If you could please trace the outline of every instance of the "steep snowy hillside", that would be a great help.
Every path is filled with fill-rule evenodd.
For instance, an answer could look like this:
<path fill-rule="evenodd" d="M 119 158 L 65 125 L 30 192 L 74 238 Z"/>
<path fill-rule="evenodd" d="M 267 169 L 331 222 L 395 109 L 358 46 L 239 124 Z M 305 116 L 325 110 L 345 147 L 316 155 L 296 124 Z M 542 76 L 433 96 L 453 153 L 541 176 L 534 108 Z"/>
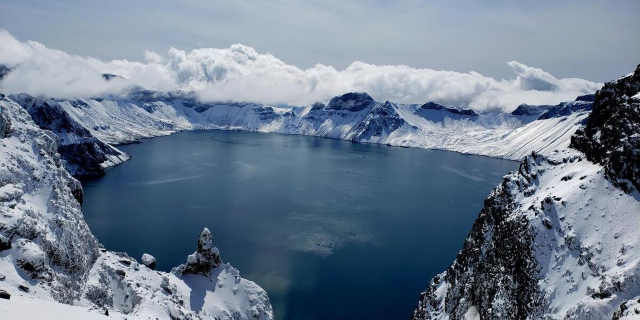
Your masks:
<path fill-rule="evenodd" d="M 519 159 L 533 151 L 542 152 L 568 147 L 571 135 L 580 127 L 590 111 L 591 101 L 568 102 L 557 106 L 532 106 L 518 108 L 529 112 L 509 114 L 495 113 L 477 113 L 473 111 L 443 106 L 432 102 L 421 105 L 396 104 L 388 101 L 376 102 L 367 93 L 349 93 L 336 97 L 325 103 L 319 102 L 307 107 L 281 108 L 248 103 L 200 103 L 193 94 L 178 92 L 161 92 L 139 89 L 129 91 L 127 98 L 109 97 L 98 99 L 78 99 L 59 103 L 74 120 L 80 123 L 99 139 L 111 144 L 128 143 L 144 138 L 169 134 L 176 131 L 194 129 L 228 129 L 308 135 L 362 142 L 421 148 L 439 149 L 511 159 Z"/>
<path fill-rule="evenodd" d="M 572 137 L 572 149 L 528 155 L 522 162 L 518 171 L 505 176 L 503 182 L 492 191 L 456 259 L 449 269 L 433 279 L 421 297 L 412 319 L 640 319 L 640 177 L 639 173 L 640 163 L 640 65 L 633 74 L 608 84 L 596 94 L 592 112 L 585 127 Z"/>
<path fill-rule="evenodd" d="M 49 130 L 55 133 L 58 138 L 58 152 L 66 162 L 65 166 L 70 173 L 75 176 L 95 176 L 104 174 L 104 168 L 122 163 L 130 158 L 128 155 L 96 138 L 85 128 L 69 117 L 66 111 L 55 101 L 42 98 L 38 98 L 25 94 L 9 95 L 12 101 L 16 102 L 26 109 L 35 123 L 42 129 Z"/>
<path fill-rule="evenodd" d="M 170 273 L 152 271 L 153 259 L 146 255 L 143 260 L 146 264 L 141 264 L 124 253 L 110 252 L 101 247 L 88 228 L 81 213 L 82 191 L 80 183 L 67 172 L 57 150 L 57 135 L 38 128 L 24 108 L 0 94 L 0 318 L 19 318 L 41 306 L 47 312 L 64 312 L 82 318 L 82 314 L 101 313 L 124 315 L 128 318 L 150 319 L 273 319 L 271 306 L 265 292 L 253 282 L 241 278 L 237 270 L 222 262 L 217 249 L 213 246 L 211 233 L 206 228 L 198 239 L 196 252 L 187 258 L 187 262 Z M 65 315 L 53 314 L 46 318 L 60 318 Z M 58 303 L 78 306 L 67 307 Z"/>

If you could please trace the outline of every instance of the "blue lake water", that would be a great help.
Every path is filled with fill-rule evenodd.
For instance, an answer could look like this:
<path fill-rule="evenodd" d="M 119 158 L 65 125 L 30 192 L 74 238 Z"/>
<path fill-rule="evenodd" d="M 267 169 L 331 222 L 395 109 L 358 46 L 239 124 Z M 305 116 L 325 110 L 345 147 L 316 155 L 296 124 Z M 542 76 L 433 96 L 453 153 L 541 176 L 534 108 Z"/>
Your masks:
<path fill-rule="evenodd" d="M 483 200 L 507 172 L 517 168 L 517 162 L 443 151 L 425 150 L 352 143 L 344 141 L 303 136 L 223 131 L 186 131 L 169 136 L 145 140 L 143 144 L 120 146 L 122 150 L 132 155 L 132 160 L 108 170 L 105 177 L 83 183 L 85 192 L 84 213 L 91 230 L 108 249 L 126 252 L 139 259 L 145 251 L 158 259 L 158 269 L 167 271 L 181 263 L 196 249 L 197 238 L 203 227 L 209 227 L 223 260 L 239 269 L 242 276 L 257 283 L 268 292 L 277 319 L 407 319 L 430 279 L 447 268 L 454 259 L 483 204 Z"/>

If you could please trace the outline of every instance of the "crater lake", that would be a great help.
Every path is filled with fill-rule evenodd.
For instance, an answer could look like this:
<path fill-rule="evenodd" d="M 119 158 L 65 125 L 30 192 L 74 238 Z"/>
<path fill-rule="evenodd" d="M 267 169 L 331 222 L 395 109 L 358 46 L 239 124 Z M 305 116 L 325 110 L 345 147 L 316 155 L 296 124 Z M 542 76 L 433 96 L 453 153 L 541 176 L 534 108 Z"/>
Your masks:
<path fill-rule="evenodd" d="M 222 259 L 240 270 L 241 276 L 255 282 L 268 292 L 277 319 L 408 319 L 421 293 L 433 276 L 447 269 L 460 249 L 487 196 L 508 172 L 517 168 L 518 162 L 444 151 L 402 148 L 313 137 L 249 132 L 203 130 L 182 132 L 118 147 L 132 156 L 131 160 L 108 170 L 104 177 L 83 182 L 85 194 L 83 208 L 86 220 L 98 240 L 110 250 L 126 252 L 138 260 L 144 252 L 156 256 L 158 269 L 168 271 L 182 263 L 196 250 L 198 236 L 204 227 L 209 228 Z"/>

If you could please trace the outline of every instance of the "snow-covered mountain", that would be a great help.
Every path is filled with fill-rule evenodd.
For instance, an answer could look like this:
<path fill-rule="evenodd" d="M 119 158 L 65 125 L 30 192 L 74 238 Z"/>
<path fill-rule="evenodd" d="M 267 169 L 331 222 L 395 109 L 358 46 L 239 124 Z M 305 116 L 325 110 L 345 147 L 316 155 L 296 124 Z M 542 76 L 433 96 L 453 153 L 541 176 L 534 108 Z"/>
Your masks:
<path fill-rule="evenodd" d="M 66 169 L 74 176 L 95 176 L 104 174 L 104 168 L 122 163 L 130 158 L 128 155 L 96 138 L 84 127 L 71 118 L 63 108 L 56 101 L 39 97 L 35 97 L 25 94 L 9 95 L 9 99 L 18 103 L 27 110 L 33 120 L 40 128 L 54 132 L 58 138 L 58 150 L 65 162 Z"/>
<path fill-rule="evenodd" d="M 571 147 L 558 151 L 531 154 L 523 160 L 518 171 L 505 176 L 503 182 L 492 191 L 456 259 L 448 270 L 432 279 L 413 314 L 414 319 L 640 319 L 640 187 L 640 65 L 634 73 L 606 85 L 595 95 L 592 112 L 585 124 L 571 139 Z M 562 114 L 576 106 L 565 106 L 558 108 L 523 108 L 518 112 Z"/>
<path fill-rule="evenodd" d="M 202 129 L 226 129 L 308 135 L 361 142 L 420 148 L 439 149 L 518 160 L 532 151 L 543 152 L 568 147 L 571 135 L 578 129 L 589 113 L 592 102 L 581 100 L 563 103 L 557 106 L 544 106 L 536 107 L 543 111 L 535 114 L 518 112 L 526 107 L 519 108 L 511 114 L 501 113 L 477 113 L 473 111 L 444 106 L 431 102 L 420 105 L 374 101 L 367 93 L 348 93 L 325 102 L 319 102 L 307 107 L 282 108 L 250 103 L 211 103 L 201 102 L 192 94 L 180 92 L 159 92 L 134 88 L 125 98 L 112 96 L 94 99 L 79 99 L 57 101 L 73 120 L 81 124 L 94 136 L 107 143 L 114 144 L 130 143 L 140 139 L 169 134 L 179 130 Z"/>
<path fill-rule="evenodd" d="M 86 228 L 77 203 L 82 201 L 81 187 L 65 172 L 101 168 L 126 160 L 127 156 L 109 144 L 129 143 L 182 130 L 205 129 L 241 130 L 318 136 L 360 142 L 446 150 L 511 159 L 524 159 L 518 172 L 512 173 L 490 194 L 453 266 L 432 280 L 413 315 L 414 319 L 592 319 L 633 317 L 640 308 L 640 259 L 638 223 L 640 219 L 640 159 L 640 68 L 632 74 L 609 84 L 596 93 L 551 106 L 520 105 L 512 114 L 480 112 L 428 102 L 422 105 L 375 101 L 367 93 L 349 93 L 305 107 L 283 108 L 251 103 L 201 102 L 194 94 L 183 92 L 162 92 L 133 88 L 123 96 L 108 96 L 90 99 L 55 100 L 19 95 L 1 99 L 0 130 L 5 165 L 0 167 L 0 211 L 0 251 L 0 272 L 5 272 L 10 293 L 21 293 L 14 288 L 33 276 L 31 295 L 36 298 L 116 311 L 130 318 L 155 314 L 212 315 L 271 318 L 272 312 L 265 293 L 253 283 L 240 278 L 232 267 L 222 263 L 206 229 L 199 239 L 198 251 L 171 273 L 156 273 L 125 255 L 102 250 Z M 196 287 L 204 290 L 202 307 L 194 311 L 188 302 Z M 54 149 L 70 145 L 73 151 L 62 153 L 62 162 Z M 243 292 L 229 301 L 226 290 Z M 71 285 L 75 290 L 64 291 L 59 288 Z"/>
<path fill-rule="evenodd" d="M 145 256 L 142 265 L 126 254 L 108 251 L 101 246 L 91 233 L 85 222 L 81 210 L 82 186 L 68 173 L 58 151 L 58 136 L 37 126 L 29 113 L 44 117 L 38 121 L 41 126 L 50 126 L 59 133 L 67 133 L 70 140 L 89 137 L 84 135 L 76 137 L 83 130 L 67 126 L 73 122 L 61 121 L 60 114 L 48 112 L 56 109 L 49 102 L 35 101 L 26 109 L 0 93 L 0 319 L 26 319 L 36 309 L 41 317 L 48 314 L 53 318 L 76 319 L 90 319 L 96 315 L 108 313 L 115 317 L 133 319 L 272 319 L 273 315 L 267 294 L 253 282 L 241 278 L 237 270 L 221 261 L 218 251 L 213 245 L 211 233 L 205 228 L 197 242 L 197 251 L 188 257 L 186 263 L 169 273 L 153 271 L 153 258 Z M 48 114 L 57 119 L 47 119 Z M 44 112 L 37 110 L 44 106 Z"/>

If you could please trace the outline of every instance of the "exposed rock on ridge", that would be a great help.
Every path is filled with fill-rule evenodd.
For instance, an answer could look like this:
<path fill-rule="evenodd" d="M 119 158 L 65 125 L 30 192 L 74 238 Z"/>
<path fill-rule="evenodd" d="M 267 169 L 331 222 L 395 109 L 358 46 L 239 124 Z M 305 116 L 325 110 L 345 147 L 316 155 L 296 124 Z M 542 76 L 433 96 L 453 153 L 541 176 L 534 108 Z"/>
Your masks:
<path fill-rule="evenodd" d="M 590 161 L 602 164 L 605 168 L 607 175 L 613 183 L 627 192 L 631 192 L 634 188 L 640 191 L 640 98 L 637 94 L 640 90 L 640 66 L 630 75 L 619 80 L 607 83 L 597 94 L 595 98 L 593 110 L 583 130 L 579 130 L 571 139 L 571 147 L 583 152 Z"/>
<path fill-rule="evenodd" d="M 489 196 L 461 250 L 450 268 L 433 279 L 421 297 L 411 319 L 633 319 L 640 311 L 637 302 L 640 296 L 640 233 L 638 226 L 640 215 L 640 194 L 629 185 L 637 186 L 638 160 L 639 106 L 634 97 L 639 91 L 638 68 L 635 73 L 607 85 L 596 94 L 592 112 L 585 129 L 574 134 L 571 145 L 582 152 L 570 149 L 541 155 L 534 153 L 523 160 L 518 171 L 505 176 L 503 181 Z"/>
<path fill-rule="evenodd" d="M 197 251 L 187 257 L 187 263 L 179 266 L 173 269 L 172 272 L 177 275 L 180 276 L 188 274 L 198 274 L 206 276 L 210 276 L 211 270 L 217 267 L 222 263 L 220 257 L 218 249 L 213 246 L 212 236 L 208 228 L 204 228 L 198 240 Z"/>

